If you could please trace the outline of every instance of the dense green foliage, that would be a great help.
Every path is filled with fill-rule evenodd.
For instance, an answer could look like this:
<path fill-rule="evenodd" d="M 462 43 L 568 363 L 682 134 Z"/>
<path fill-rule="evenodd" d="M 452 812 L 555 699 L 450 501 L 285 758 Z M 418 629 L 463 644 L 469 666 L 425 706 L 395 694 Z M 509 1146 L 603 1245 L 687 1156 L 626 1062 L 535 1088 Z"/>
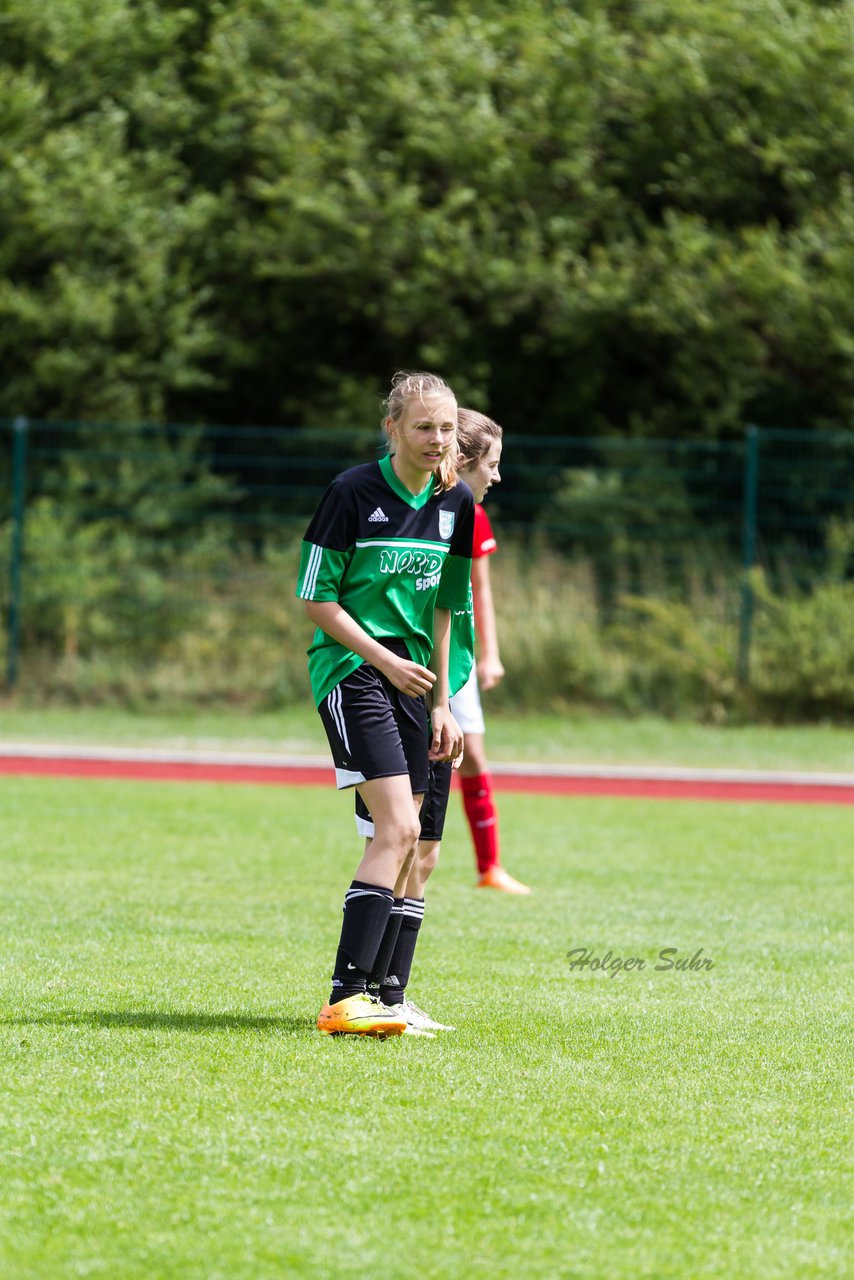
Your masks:
<path fill-rule="evenodd" d="M 509 430 L 505 483 L 496 500 L 508 537 L 526 541 L 528 564 L 504 563 L 501 624 L 509 675 L 500 695 L 509 705 L 589 704 L 725 717 L 853 714 L 851 536 L 828 558 L 832 537 L 851 526 L 850 446 L 854 380 L 854 4 L 790 0 L 644 0 L 626 3 L 470 0 L 241 0 L 0 1 L 0 413 L 111 424 L 31 434 L 23 571 L 23 684 L 33 695 L 146 703 L 225 701 L 275 707 L 305 695 L 305 624 L 291 598 L 295 541 L 329 464 L 356 460 L 330 429 L 372 428 L 390 371 L 405 364 L 438 367 L 467 401 L 491 408 Z M 750 688 L 735 679 L 745 422 L 807 429 L 799 441 L 765 432 L 760 460 L 759 583 Z M 323 437 L 323 467 L 268 439 L 249 441 L 249 424 L 287 421 Z M 8 448 L 0 439 L 0 558 L 10 562 Z M 198 436 L 112 424 L 204 422 Z M 238 423 L 234 436 L 215 435 L 216 423 Z"/>
<path fill-rule="evenodd" d="M 199 0 L 191 6 L 172 0 L 2 0 L 0 7 L 0 357 L 5 371 L 0 414 L 219 422 L 370 423 L 390 371 L 398 365 L 432 365 L 447 373 L 464 398 L 491 408 L 514 430 L 726 436 L 748 420 L 780 426 L 849 425 L 854 396 L 854 4 L 782 0 L 642 0 L 631 3 L 380 0 Z"/>

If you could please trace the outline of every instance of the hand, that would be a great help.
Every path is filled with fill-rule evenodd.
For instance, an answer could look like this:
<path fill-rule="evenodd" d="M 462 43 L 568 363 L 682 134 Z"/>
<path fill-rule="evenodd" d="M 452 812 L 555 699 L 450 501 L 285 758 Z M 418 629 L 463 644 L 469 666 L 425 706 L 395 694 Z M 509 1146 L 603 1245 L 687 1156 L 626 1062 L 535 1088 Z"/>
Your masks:
<path fill-rule="evenodd" d="M 495 657 L 483 657 L 477 664 L 477 675 L 480 686 L 484 690 L 488 690 L 496 686 L 505 675 L 505 670 L 499 658 Z"/>
<path fill-rule="evenodd" d="M 458 768 L 462 761 L 464 744 L 464 735 L 446 704 L 434 708 L 431 714 L 431 742 L 427 757 L 434 762 L 451 761 L 454 768 Z"/>
<path fill-rule="evenodd" d="M 427 668 L 410 660 L 393 657 L 384 666 L 384 673 L 393 685 L 403 693 L 413 697 L 418 697 L 427 694 L 436 680 L 436 675 Z"/>

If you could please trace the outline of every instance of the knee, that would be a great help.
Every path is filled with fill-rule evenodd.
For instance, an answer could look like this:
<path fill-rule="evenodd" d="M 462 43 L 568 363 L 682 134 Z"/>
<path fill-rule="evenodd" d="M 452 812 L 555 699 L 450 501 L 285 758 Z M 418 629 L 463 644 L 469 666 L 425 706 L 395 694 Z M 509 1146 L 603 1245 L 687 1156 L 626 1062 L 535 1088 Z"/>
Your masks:
<path fill-rule="evenodd" d="M 419 858 L 418 863 L 420 872 L 424 880 L 436 869 L 439 858 L 440 846 L 439 842 L 431 842 L 423 841 L 419 843 Z"/>
<path fill-rule="evenodd" d="M 389 843 L 396 849 L 402 858 L 412 854 L 417 843 L 420 832 L 418 817 L 414 815 L 400 818 L 390 822 L 384 834 Z"/>

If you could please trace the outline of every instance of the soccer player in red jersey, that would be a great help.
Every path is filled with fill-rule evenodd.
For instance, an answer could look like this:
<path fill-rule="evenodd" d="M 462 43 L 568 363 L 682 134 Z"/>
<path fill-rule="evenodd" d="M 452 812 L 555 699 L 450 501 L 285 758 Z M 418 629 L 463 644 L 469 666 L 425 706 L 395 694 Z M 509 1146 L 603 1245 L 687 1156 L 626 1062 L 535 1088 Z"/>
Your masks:
<path fill-rule="evenodd" d="M 478 689 L 491 690 L 503 678 L 490 576 L 489 558 L 497 549 L 497 543 L 482 501 L 489 488 L 500 481 L 499 467 L 502 449 L 502 429 L 484 415 L 461 408 L 458 415 L 459 474 L 472 490 L 476 501 L 472 567 L 472 593 L 479 657 L 466 684 L 451 700 L 451 711 L 464 734 L 464 752 L 460 770 L 464 806 L 473 841 L 478 871 L 478 887 L 491 888 L 514 894 L 528 894 L 530 889 L 510 875 L 500 863 L 497 811 L 493 795 L 492 778 L 485 750 L 485 725 Z"/>

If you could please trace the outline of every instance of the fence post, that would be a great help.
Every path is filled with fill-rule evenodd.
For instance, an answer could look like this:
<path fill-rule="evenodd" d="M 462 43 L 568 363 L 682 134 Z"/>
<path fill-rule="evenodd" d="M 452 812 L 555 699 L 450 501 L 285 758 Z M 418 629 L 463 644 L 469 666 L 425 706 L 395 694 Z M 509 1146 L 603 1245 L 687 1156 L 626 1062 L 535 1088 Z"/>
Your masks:
<path fill-rule="evenodd" d="M 746 430 L 742 524 L 742 577 L 738 664 L 738 677 L 744 685 L 749 681 L 750 655 L 754 606 L 754 595 L 750 574 L 756 563 L 758 508 L 759 455 L 760 432 L 756 426 L 750 425 Z"/>
<path fill-rule="evenodd" d="M 29 424 L 25 417 L 17 417 L 13 423 L 12 485 L 12 515 L 10 569 L 10 590 L 8 620 L 7 679 L 8 689 L 14 688 L 17 682 L 18 656 L 20 643 L 23 535 L 25 507 L 25 484 L 27 439 Z"/>

